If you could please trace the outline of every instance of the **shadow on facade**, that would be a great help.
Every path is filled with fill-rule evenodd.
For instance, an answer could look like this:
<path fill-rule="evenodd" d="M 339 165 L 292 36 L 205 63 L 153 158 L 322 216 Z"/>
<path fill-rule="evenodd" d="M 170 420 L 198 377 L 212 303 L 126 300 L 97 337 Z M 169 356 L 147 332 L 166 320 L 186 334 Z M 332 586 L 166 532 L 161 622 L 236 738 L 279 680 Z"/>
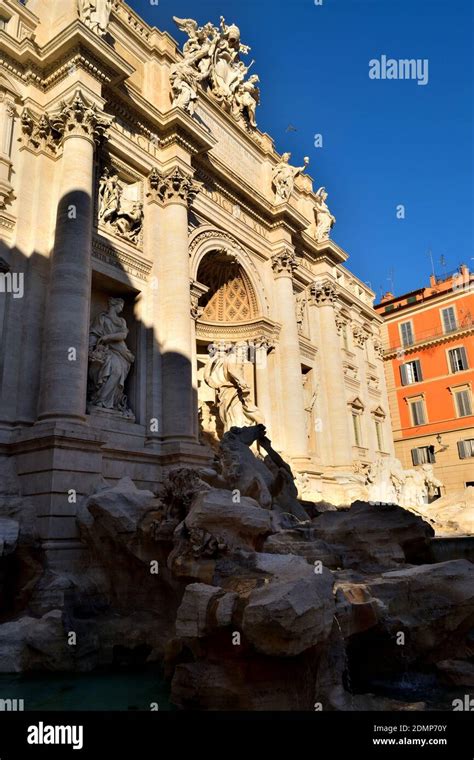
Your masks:
<path fill-rule="evenodd" d="M 159 283 L 156 297 L 145 279 L 131 278 L 120 261 L 113 240 L 91 230 L 89 220 L 93 205 L 86 193 L 73 192 L 64 197 L 58 206 L 54 252 L 50 257 L 36 250 L 30 254 L 0 241 L 0 310 L 0 460 L 12 459 L 21 484 L 21 491 L 34 505 L 41 538 L 46 548 L 71 549 L 79 546 L 75 515 L 82 496 L 92 493 L 103 478 L 111 484 L 128 475 L 138 487 L 155 491 L 167 466 L 208 461 L 210 451 L 197 441 L 197 391 L 192 386 L 193 373 L 190 358 L 177 352 L 163 352 L 157 335 L 173 335 L 173 325 L 153 324 L 151 297 L 160 298 Z M 109 298 L 122 298 L 124 305 L 122 316 L 129 330 L 125 343 L 133 358 L 122 390 L 133 415 L 126 416 L 118 409 L 91 409 L 85 397 L 90 380 L 89 343 L 91 323 L 107 311 Z M 80 398 L 82 420 L 69 416 Z M 74 503 L 67 499 L 71 488 L 78 494 Z M 98 244 L 90 256 L 91 235 Z M 69 349 L 76 348 L 76 359 L 70 360 Z M 70 218 L 71 208 L 76 208 L 75 216 Z"/>

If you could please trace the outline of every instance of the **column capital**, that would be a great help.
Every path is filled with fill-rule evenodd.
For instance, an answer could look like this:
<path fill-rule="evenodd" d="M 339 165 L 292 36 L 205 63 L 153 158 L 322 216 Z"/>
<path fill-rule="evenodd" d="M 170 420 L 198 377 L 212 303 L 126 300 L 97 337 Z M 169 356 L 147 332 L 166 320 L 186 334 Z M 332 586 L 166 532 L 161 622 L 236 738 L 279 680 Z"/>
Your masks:
<path fill-rule="evenodd" d="M 353 336 L 355 341 L 358 346 L 362 348 L 365 344 L 368 339 L 369 335 L 367 331 L 360 325 L 356 324 L 353 328 Z"/>
<path fill-rule="evenodd" d="M 113 121 L 113 117 L 100 112 L 98 106 L 86 98 L 80 89 L 77 89 L 71 99 L 67 101 L 61 101 L 58 111 L 48 118 L 52 130 L 56 132 L 63 141 L 69 137 L 82 137 L 90 140 L 97 144 L 108 137 L 108 131 Z"/>
<path fill-rule="evenodd" d="M 311 284 L 309 290 L 311 299 L 313 303 L 319 306 L 322 305 L 334 305 L 337 299 L 338 291 L 336 284 L 331 279 L 320 279 L 322 280 L 317 280 Z"/>
<path fill-rule="evenodd" d="M 297 266 L 296 256 L 294 250 L 290 247 L 285 247 L 285 248 L 273 255 L 271 259 L 273 272 L 275 277 L 284 276 L 292 277 L 293 273 Z"/>
<path fill-rule="evenodd" d="M 178 165 L 167 172 L 161 173 L 157 169 L 153 169 L 149 178 L 149 196 L 152 200 L 156 198 L 164 205 L 176 203 L 187 205 L 199 191 L 202 187 L 202 183 L 194 180 L 192 175 L 184 171 Z"/>

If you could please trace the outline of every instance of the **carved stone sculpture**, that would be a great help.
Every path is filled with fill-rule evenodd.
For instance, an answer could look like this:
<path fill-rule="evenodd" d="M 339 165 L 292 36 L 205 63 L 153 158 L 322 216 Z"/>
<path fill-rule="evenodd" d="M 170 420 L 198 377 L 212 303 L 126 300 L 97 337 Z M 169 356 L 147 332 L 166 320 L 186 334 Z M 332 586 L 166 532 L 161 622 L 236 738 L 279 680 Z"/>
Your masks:
<path fill-rule="evenodd" d="M 224 352 L 218 351 L 209 360 L 204 371 L 204 379 L 208 386 L 215 389 L 219 416 L 226 433 L 232 426 L 242 427 L 249 423 L 263 423 L 263 418 L 260 412 L 250 399 L 251 390 L 240 373 L 235 354 L 232 348 Z"/>
<path fill-rule="evenodd" d="M 219 28 L 210 23 L 200 28 L 194 19 L 183 19 L 173 17 L 179 29 L 188 34 L 188 39 L 183 48 L 183 60 L 173 65 L 170 70 L 170 81 L 173 97 L 173 106 L 181 107 L 192 115 L 194 112 L 200 83 L 217 98 L 224 108 L 237 119 L 252 129 L 256 127 L 256 108 L 259 102 L 258 78 L 255 74 L 245 79 L 250 68 L 240 58 L 241 53 L 245 54 L 249 53 L 249 47 L 240 43 L 240 30 L 236 25 L 226 25 L 225 19 L 221 16 Z"/>
<path fill-rule="evenodd" d="M 128 335 L 128 330 L 125 319 L 120 316 L 124 306 L 124 301 L 120 298 L 109 298 L 109 306 L 108 311 L 100 313 L 92 322 L 89 335 L 89 410 L 95 407 L 118 412 L 126 418 L 135 418 L 128 406 L 127 399 L 124 393 L 124 385 L 135 357 L 128 348 L 125 341 Z"/>
<path fill-rule="evenodd" d="M 113 0 L 77 0 L 79 17 L 83 23 L 95 33 L 102 37 L 106 35 L 109 23 L 111 11 L 113 6 Z"/>
<path fill-rule="evenodd" d="M 328 195 L 324 187 L 320 187 L 316 194 L 316 201 L 314 210 L 316 225 L 315 238 L 317 242 L 321 242 L 329 238 L 330 232 L 336 221 L 336 219 L 330 212 L 326 203 L 327 195 Z"/>
<path fill-rule="evenodd" d="M 289 161 L 292 154 L 288 152 L 283 154 L 280 161 L 272 170 L 272 180 L 275 192 L 275 202 L 285 202 L 289 200 L 294 187 L 294 179 L 305 170 L 309 163 L 309 157 L 304 157 L 304 166 L 300 167 L 290 166 Z"/>
<path fill-rule="evenodd" d="M 424 464 L 418 469 L 410 469 L 404 470 L 400 461 L 392 457 L 386 457 L 377 459 L 374 465 L 369 465 L 365 476 L 369 494 L 369 501 L 377 503 L 395 503 L 407 509 L 416 510 L 424 505 L 435 496 L 442 484 L 435 476 L 431 464 Z"/>
<path fill-rule="evenodd" d="M 143 224 L 144 215 L 142 202 L 126 199 L 124 189 L 116 173 L 111 174 L 110 170 L 106 167 L 99 182 L 98 201 L 98 221 L 119 236 L 135 244 L 139 242 Z"/>
<path fill-rule="evenodd" d="M 223 478 L 233 488 L 239 490 L 242 495 L 256 499 L 262 507 L 274 510 L 282 516 L 282 524 L 294 526 L 295 521 L 308 521 L 308 515 L 298 500 L 296 486 L 291 468 L 272 447 L 270 441 L 266 436 L 266 430 L 263 423 L 249 427 L 232 427 L 223 437 L 219 450 Z M 265 461 L 256 457 L 249 447 L 256 442 L 266 453 Z"/>

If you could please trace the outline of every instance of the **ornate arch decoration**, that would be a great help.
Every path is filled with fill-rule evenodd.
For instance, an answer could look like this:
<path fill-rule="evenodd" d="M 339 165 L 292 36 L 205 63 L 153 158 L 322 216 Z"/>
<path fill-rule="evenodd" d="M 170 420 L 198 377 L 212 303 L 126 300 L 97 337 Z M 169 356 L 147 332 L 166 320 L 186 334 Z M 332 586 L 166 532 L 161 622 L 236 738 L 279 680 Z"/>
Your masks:
<path fill-rule="evenodd" d="M 205 256 L 211 253 L 219 253 L 233 258 L 240 266 L 242 275 L 243 285 L 249 300 L 251 314 L 249 318 L 260 316 L 269 317 L 269 306 L 265 294 L 264 285 L 257 268 L 249 253 L 236 238 L 226 231 L 218 229 L 209 225 L 204 225 L 193 231 L 189 240 L 190 267 L 192 279 L 197 281 L 199 268 Z"/>

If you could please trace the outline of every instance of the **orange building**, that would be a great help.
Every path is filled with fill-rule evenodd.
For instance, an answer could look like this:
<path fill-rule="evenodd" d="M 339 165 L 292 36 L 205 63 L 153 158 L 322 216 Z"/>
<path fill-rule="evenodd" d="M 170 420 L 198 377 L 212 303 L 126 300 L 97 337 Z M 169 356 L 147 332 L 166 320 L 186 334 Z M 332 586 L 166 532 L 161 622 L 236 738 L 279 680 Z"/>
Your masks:
<path fill-rule="evenodd" d="M 456 272 L 444 277 L 430 276 L 430 285 L 398 297 L 388 292 L 375 307 L 383 319 L 384 361 L 388 390 L 396 455 L 406 469 L 429 461 L 433 463 L 436 476 L 442 481 L 448 494 L 474 482 L 474 274 L 463 264 Z"/>

